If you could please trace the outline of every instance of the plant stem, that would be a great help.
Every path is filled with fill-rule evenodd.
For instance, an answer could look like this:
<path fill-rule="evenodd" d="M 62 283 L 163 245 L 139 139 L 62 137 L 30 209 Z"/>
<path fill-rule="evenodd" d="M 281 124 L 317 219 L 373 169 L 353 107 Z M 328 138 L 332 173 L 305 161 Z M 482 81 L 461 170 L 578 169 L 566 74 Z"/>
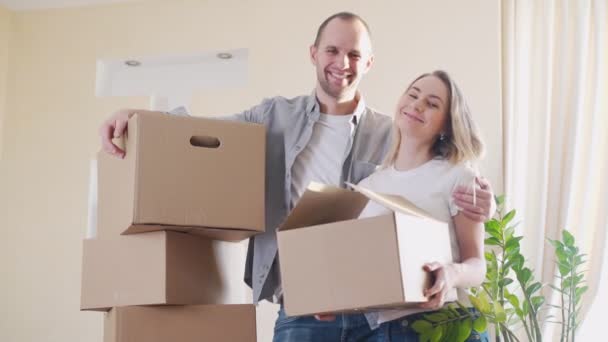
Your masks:
<path fill-rule="evenodd" d="M 506 330 L 510 337 L 511 338 L 517 342 L 521 342 L 520 341 L 511 330 L 507 328 Z"/>
<path fill-rule="evenodd" d="M 567 325 L 565 314 L 565 300 L 563 288 L 564 281 L 563 276 L 562 278 L 560 274 L 560 282 L 561 292 L 560 290 L 561 298 L 561 306 L 560 311 L 561 309 L 562 320 L 561 335 L 560 342 L 564 342 L 565 341 L 565 337 L 566 323 Z"/>
<path fill-rule="evenodd" d="M 576 275 L 575 271 L 574 262 L 574 257 L 570 257 L 569 262 L 571 263 L 570 288 L 569 309 L 570 325 L 571 323 L 570 329 L 572 330 L 571 337 L 571 341 L 574 342 L 575 324 L 576 315 L 575 310 L 576 312 L 575 303 L 575 291 L 574 280 Z"/>
<path fill-rule="evenodd" d="M 511 342 L 511 339 L 509 335 L 508 330 L 503 324 L 500 324 L 500 329 L 503 337 L 505 341 L 506 342 Z"/>
<path fill-rule="evenodd" d="M 530 341 L 541 342 L 542 340 L 542 336 L 539 325 L 537 319 L 537 312 L 534 306 L 530 297 L 527 293 L 525 283 L 518 280 L 523 291 L 524 297 L 530 309 L 528 315 L 529 320 L 530 318 L 530 326 L 534 331 L 535 340 L 530 339 Z M 525 322 L 525 318 L 523 321 Z"/>
<path fill-rule="evenodd" d="M 521 320 L 524 326 L 525 331 L 528 338 L 528 341 L 532 342 L 533 341 L 534 341 L 532 337 L 530 329 L 526 321 L 526 319 L 524 316 L 522 320 Z"/>
<path fill-rule="evenodd" d="M 437 326 L 446 324 L 450 323 L 454 321 L 461 321 L 467 318 L 471 319 L 473 322 L 473 317 L 477 318 L 469 313 L 464 313 L 466 314 L 461 315 L 434 323 L 432 323 L 434 327 Z"/>

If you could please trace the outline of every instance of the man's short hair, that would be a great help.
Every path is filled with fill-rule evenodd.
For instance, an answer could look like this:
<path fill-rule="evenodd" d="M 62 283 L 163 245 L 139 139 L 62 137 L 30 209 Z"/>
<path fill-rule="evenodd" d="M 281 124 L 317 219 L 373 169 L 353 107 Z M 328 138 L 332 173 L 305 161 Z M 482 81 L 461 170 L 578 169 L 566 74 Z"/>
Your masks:
<path fill-rule="evenodd" d="M 346 21 L 350 21 L 357 20 L 363 24 L 369 36 L 371 37 L 371 33 L 368 24 L 359 16 L 353 13 L 349 12 L 340 12 L 335 14 L 334 14 L 329 17 L 322 22 L 317 31 L 316 36 L 314 43 L 314 46 L 318 47 L 322 34 L 325 28 L 329 22 L 336 18 L 338 18 Z"/>

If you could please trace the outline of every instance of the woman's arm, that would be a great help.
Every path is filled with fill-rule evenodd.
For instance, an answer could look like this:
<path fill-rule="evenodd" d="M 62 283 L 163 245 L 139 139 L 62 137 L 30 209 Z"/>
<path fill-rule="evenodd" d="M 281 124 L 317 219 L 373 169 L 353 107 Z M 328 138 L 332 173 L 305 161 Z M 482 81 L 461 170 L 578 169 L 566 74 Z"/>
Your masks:
<path fill-rule="evenodd" d="M 467 288 L 477 286 L 481 284 L 485 278 L 486 266 L 484 259 L 484 227 L 482 223 L 471 220 L 460 211 L 456 216 L 453 217 L 455 233 L 460 252 L 461 262 L 457 262 L 448 264 L 442 264 L 435 262 L 425 265 L 425 270 L 435 274 L 435 281 L 432 287 L 425 291 L 425 295 L 430 299 L 428 302 L 420 304 L 420 307 L 427 309 L 437 309 L 443 306 L 446 293 L 453 288 Z"/>

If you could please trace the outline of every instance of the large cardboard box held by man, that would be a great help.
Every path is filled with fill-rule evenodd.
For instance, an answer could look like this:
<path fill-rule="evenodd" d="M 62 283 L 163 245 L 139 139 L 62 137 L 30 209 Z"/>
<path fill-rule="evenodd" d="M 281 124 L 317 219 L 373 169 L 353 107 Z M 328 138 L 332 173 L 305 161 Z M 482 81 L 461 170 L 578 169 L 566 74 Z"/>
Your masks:
<path fill-rule="evenodd" d="M 224 120 L 172 116 L 160 114 L 135 115 L 128 122 L 128 131 L 125 143 L 126 153 L 124 160 L 102 152 L 98 153 L 98 236 L 102 237 L 162 230 L 172 230 L 188 232 L 222 240 L 240 240 L 265 230 L 265 126 Z"/>
<path fill-rule="evenodd" d="M 92 239 L 84 240 L 81 298 L 81 309 L 106 311 L 113 307 L 136 305 L 180 304 L 212 304 L 243 303 L 239 300 L 241 292 L 238 287 L 228 286 L 227 281 L 234 281 L 228 273 L 235 270 L 222 270 L 214 254 L 213 241 L 200 237 L 178 232 L 155 232 L 103 239 Z"/>
<path fill-rule="evenodd" d="M 187 342 L 256 342 L 256 314 L 254 305 L 200 305 L 196 306 L 129 307 L 115 308 L 106 314 L 104 322 L 104 342 L 168 342 L 172 341 Z"/>
<path fill-rule="evenodd" d="M 449 262 L 453 261 L 448 224 L 432 218 L 403 198 L 398 196 L 379 194 L 364 188 L 353 186 L 358 191 L 353 191 L 312 183 L 278 232 L 278 240 L 285 310 L 288 315 L 292 316 L 410 306 L 427 301 L 422 291 L 430 285 L 430 275 L 421 268 L 428 262 Z M 362 219 L 356 219 L 369 200 L 375 201 L 394 211 L 390 214 Z M 448 293 L 447 300 L 456 300 L 456 290 Z"/>

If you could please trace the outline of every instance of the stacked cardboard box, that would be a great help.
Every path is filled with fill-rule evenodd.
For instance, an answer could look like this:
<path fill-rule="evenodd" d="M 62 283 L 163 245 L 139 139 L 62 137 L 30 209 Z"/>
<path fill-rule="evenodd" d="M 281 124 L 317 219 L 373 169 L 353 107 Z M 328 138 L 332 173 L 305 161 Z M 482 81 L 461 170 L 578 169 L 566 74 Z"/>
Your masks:
<path fill-rule="evenodd" d="M 129 120 L 125 159 L 121 159 L 99 152 L 97 163 L 98 187 L 97 238 L 84 240 L 81 309 L 106 311 L 104 342 L 138 341 L 256 341 L 255 308 L 250 304 L 231 304 L 229 288 L 224 282 L 226 272 L 214 256 L 214 240 L 238 241 L 264 231 L 265 131 L 264 126 L 225 121 L 158 114 L 136 115 Z"/>

